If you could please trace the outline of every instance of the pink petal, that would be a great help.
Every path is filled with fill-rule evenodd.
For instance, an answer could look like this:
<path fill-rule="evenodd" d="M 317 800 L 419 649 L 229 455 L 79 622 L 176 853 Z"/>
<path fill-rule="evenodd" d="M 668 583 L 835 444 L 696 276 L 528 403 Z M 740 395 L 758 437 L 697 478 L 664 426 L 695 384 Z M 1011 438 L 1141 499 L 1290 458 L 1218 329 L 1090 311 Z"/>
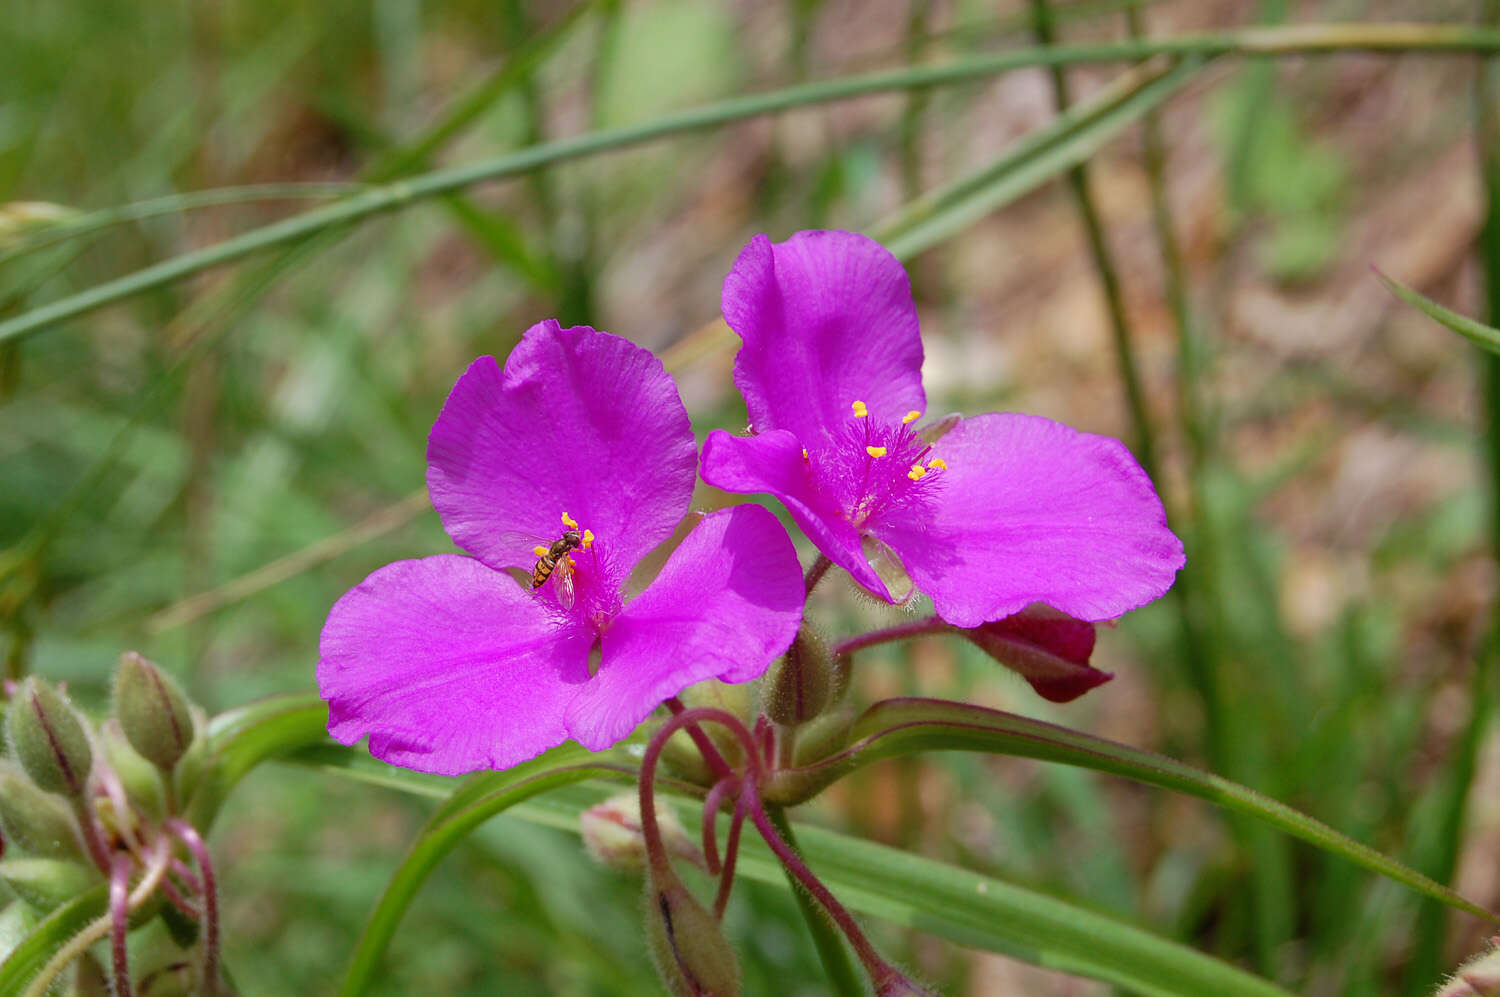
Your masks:
<path fill-rule="evenodd" d="M 347 745 L 369 733 L 371 753 L 394 765 L 451 776 L 481 769 L 505 769 L 566 740 L 565 708 L 587 677 L 587 661 L 594 635 L 578 629 L 560 628 L 544 606 L 508 575 L 456 554 L 396 562 L 379 569 L 335 603 L 322 632 L 317 677 L 320 693 L 330 706 L 329 733 Z"/>
<path fill-rule="evenodd" d="M 696 448 L 688 417 L 673 382 L 654 355 L 623 339 L 585 327 L 563 328 L 549 320 L 531 328 L 511 353 L 502 373 L 491 356 L 477 359 L 455 385 L 430 434 L 428 483 L 433 503 L 453 541 L 492 567 L 530 568 L 536 559 L 533 547 L 561 536 L 563 512 L 596 535 L 600 557 L 610 563 L 610 575 L 622 582 L 639 558 L 666 539 L 688 509 L 695 476 Z"/>
<path fill-rule="evenodd" d="M 1096 638 L 1095 624 L 1073 618 L 1042 605 L 1033 605 L 1020 613 L 970 629 L 961 629 L 957 631 L 1002 664 L 1023 676 L 1040 695 L 1052 702 L 1065 703 L 1112 679 L 1113 675 L 1092 667 L 1089 662 Z"/>
<path fill-rule="evenodd" d="M 705 482 L 734 493 L 769 493 L 781 501 L 810 540 L 831 560 L 847 570 L 859 584 L 889 600 L 887 589 L 864 555 L 859 534 L 816 481 L 803 456 L 803 446 L 791 432 L 776 430 L 748 438 L 736 437 L 719 429 L 710 433 L 704 443 L 701 474 Z"/>
<path fill-rule="evenodd" d="M 608 747 L 627 735 L 664 700 L 707 678 L 740 683 L 758 677 L 791 643 L 800 625 L 804 592 L 801 569 L 789 537 L 773 515 L 760 506 L 742 505 L 706 516 L 675 551 L 652 584 L 615 619 L 603 636 L 601 668 L 568 708 L 569 735 L 593 751 Z"/>
<path fill-rule="evenodd" d="M 722 309 L 728 324 L 745 342 L 736 359 L 735 380 L 746 401 L 751 424 L 758 433 L 773 429 L 791 430 L 807 445 L 816 447 L 850 418 L 852 401 L 865 401 L 872 420 L 895 422 L 909 411 L 926 408 L 920 373 L 923 354 L 917 315 L 904 268 L 880 243 L 853 232 L 807 231 L 775 245 L 764 235 L 756 236 L 739 255 L 723 286 Z"/>
<path fill-rule="evenodd" d="M 1168 528 L 1163 507 L 1144 471 L 1120 441 L 1081 432 L 1045 418 L 1015 414 L 991 414 L 964 420 L 939 440 L 933 451 L 948 467 L 921 482 L 935 489 L 930 518 L 894 515 L 868 527 L 895 549 L 918 588 L 930 594 L 940 617 L 958 626 L 971 627 L 1018 612 L 1036 601 L 1083 620 L 1108 620 L 1158 597 L 1169 588 L 1184 560 L 1182 544 Z"/>

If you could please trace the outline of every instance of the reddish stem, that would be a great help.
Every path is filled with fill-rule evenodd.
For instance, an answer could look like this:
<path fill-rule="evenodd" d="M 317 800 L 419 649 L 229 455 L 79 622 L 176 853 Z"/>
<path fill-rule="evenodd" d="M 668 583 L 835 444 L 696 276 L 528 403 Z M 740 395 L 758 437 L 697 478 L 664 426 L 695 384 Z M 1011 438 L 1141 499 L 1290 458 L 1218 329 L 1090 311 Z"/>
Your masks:
<path fill-rule="evenodd" d="M 809 595 L 832 566 L 831 560 L 826 556 L 820 554 L 817 559 L 807 572 L 805 578 L 805 590 Z"/>
<path fill-rule="evenodd" d="M 732 769 L 709 737 L 695 722 L 686 726 L 687 731 L 714 774 L 722 779 L 733 776 Z M 675 716 L 681 716 L 688 708 L 676 697 L 671 697 L 663 701 Z"/>
<path fill-rule="evenodd" d="M 742 790 L 733 814 L 726 842 L 726 855 L 713 908 L 715 917 L 721 921 L 732 888 L 740 838 L 746 811 L 746 802 L 750 794 Z"/>
<path fill-rule="evenodd" d="M 218 992 L 219 928 L 216 882 L 214 867 L 208 848 L 195 828 L 180 818 L 173 817 L 167 823 L 167 829 L 179 838 L 193 855 L 202 878 L 204 942 L 203 993 L 212 995 Z"/>
<path fill-rule="evenodd" d="M 709 791 L 704 800 L 702 812 L 702 824 L 701 831 L 706 870 L 711 875 L 716 875 L 720 872 L 721 866 L 717 848 L 716 819 L 717 814 L 727 793 L 737 787 L 738 781 L 735 777 L 731 776 L 720 780 Z"/>
<path fill-rule="evenodd" d="M 871 980 L 882 980 L 892 969 L 877 953 L 852 916 L 816 877 L 797 854 L 779 834 L 762 806 L 756 785 L 746 786 L 741 802 L 763 838 L 784 866 L 825 910 L 838 928 L 843 932 Z"/>
<path fill-rule="evenodd" d="M 78 803 L 74 808 L 84 843 L 90 856 L 101 871 L 112 875 L 113 859 L 111 851 L 106 845 L 101 828 L 91 807 Z"/>
<path fill-rule="evenodd" d="M 131 997 L 133 991 L 129 974 L 126 942 L 129 914 L 129 880 L 132 867 L 132 858 L 124 852 L 113 855 L 110 870 L 109 900 L 111 924 L 111 956 L 115 997 Z"/>
<path fill-rule="evenodd" d="M 200 916 L 199 912 L 175 885 L 169 877 L 163 877 L 161 887 L 172 905 L 188 916 L 196 920 Z"/>
<path fill-rule="evenodd" d="M 761 769 L 752 737 L 738 717 L 717 708 L 699 707 L 683 710 L 667 720 L 648 743 L 641 765 L 640 784 L 641 825 L 651 873 L 663 881 L 670 878 L 671 870 L 662 841 L 654 803 L 654 780 L 656 767 L 665 744 L 677 730 L 704 722 L 716 722 L 729 729 L 743 743 L 750 771 L 749 779 L 759 781 Z"/>
<path fill-rule="evenodd" d="M 934 616 L 873 631 L 852 637 L 834 646 L 831 653 L 835 657 L 846 656 L 862 649 L 884 643 L 899 641 L 925 635 L 947 632 L 954 628 L 938 617 Z"/>
<path fill-rule="evenodd" d="M 193 892 L 201 892 L 203 888 L 201 882 L 198 877 L 186 863 L 177 858 L 173 857 L 170 864 L 171 871 L 180 877 Z"/>

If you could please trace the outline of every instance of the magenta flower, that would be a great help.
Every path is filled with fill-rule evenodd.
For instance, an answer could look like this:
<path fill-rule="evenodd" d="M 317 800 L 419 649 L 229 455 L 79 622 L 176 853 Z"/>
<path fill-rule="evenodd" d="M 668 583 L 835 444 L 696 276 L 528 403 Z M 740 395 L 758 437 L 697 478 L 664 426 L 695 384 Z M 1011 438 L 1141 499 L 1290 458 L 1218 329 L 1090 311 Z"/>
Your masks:
<path fill-rule="evenodd" d="M 850 232 L 803 232 L 778 245 L 758 235 L 740 254 L 723 287 L 724 317 L 743 340 L 734 375 L 746 402 L 753 435 L 745 439 L 715 430 L 704 443 L 703 479 L 727 491 L 775 494 L 822 552 L 872 592 L 899 603 L 910 591 L 891 591 L 872 562 L 895 562 L 917 588 L 929 594 L 940 617 L 956 626 L 975 627 L 1042 603 L 1086 622 L 1116 617 L 1163 594 L 1184 562 L 1183 545 L 1167 527 L 1163 508 L 1147 476 L 1121 443 L 1035 416 L 1005 413 L 966 418 L 930 442 L 918 424 L 926 404 L 920 377 L 922 352 L 917 315 L 902 265 L 877 242 Z"/>
<path fill-rule="evenodd" d="M 623 339 L 584 327 L 564 329 L 552 320 L 531 328 L 500 369 L 492 356 L 481 357 L 458 379 L 429 435 L 429 491 L 450 537 L 473 557 L 441 555 L 391 564 L 376 571 L 334 604 L 322 633 L 317 679 L 330 708 L 329 734 L 349 745 L 368 732 L 372 754 L 396 765 L 443 774 L 508 768 L 570 738 L 595 751 L 617 743 L 667 698 L 706 678 L 740 683 L 755 678 L 790 645 L 800 623 L 804 583 L 793 546 L 773 515 L 754 505 L 705 515 L 639 597 L 626 596 L 626 582 L 642 557 L 669 537 L 687 512 L 697 470 L 695 439 L 676 388 L 656 357 Z M 507 569 L 526 571 L 524 583 Z"/>

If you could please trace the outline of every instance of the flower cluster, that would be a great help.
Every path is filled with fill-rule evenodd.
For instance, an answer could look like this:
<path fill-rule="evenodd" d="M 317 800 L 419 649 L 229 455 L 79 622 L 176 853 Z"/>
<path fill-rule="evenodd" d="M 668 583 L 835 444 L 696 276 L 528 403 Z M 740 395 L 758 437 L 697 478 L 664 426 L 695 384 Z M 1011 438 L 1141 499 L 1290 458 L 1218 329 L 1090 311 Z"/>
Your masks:
<path fill-rule="evenodd" d="M 648 873 L 657 964 L 674 993 L 734 993 L 738 972 L 716 926 L 727 901 L 740 826 L 748 819 L 844 933 L 879 992 L 922 992 L 876 954 L 850 917 L 779 836 L 761 801 L 796 802 L 783 775 L 842 749 L 854 714 L 845 700 L 852 653 L 871 644 L 929 633 L 957 633 L 1022 674 L 1044 698 L 1067 702 L 1111 677 L 1089 665 L 1097 621 L 1112 619 L 1166 592 L 1184 558 L 1150 480 L 1121 443 L 1038 417 L 1010 413 L 927 420 L 918 318 L 904 270 L 882 246 L 855 233 L 806 231 L 780 244 L 758 236 L 742 251 L 724 285 L 723 316 L 743 341 L 734 372 L 750 418 L 747 436 L 714 430 L 702 446 L 701 477 L 724 491 L 772 495 L 821 553 L 805 576 L 790 537 L 765 507 L 741 505 L 699 517 L 637 596 L 639 564 L 672 537 L 688 513 L 701 462 L 688 416 L 668 373 L 651 353 L 608 333 L 546 321 L 528 331 L 504 363 L 482 356 L 458 379 L 433 428 L 427 453 L 429 491 L 448 535 L 468 555 L 444 554 L 384 566 L 336 603 L 323 630 L 317 678 L 330 709 L 329 732 L 346 744 L 368 735 L 371 753 L 394 764 L 444 774 L 508 768 L 570 738 L 595 751 L 619 743 L 665 702 L 675 715 L 658 727 L 643 756 L 638 816 L 610 820 L 607 856 L 627 855 L 636 833 Z M 692 736 L 705 811 L 702 865 L 721 882 L 712 913 L 693 898 L 675 876 L 652 794 L 653 773 L 677 730 Z M 828 645 L 802 618 L 807 594 L 835 564 L 873 595 L 897 605 L 925 592 L 936 615 Z M 744 684 L 779 660 L 753 714 L 682 705 L 677 694 L 706 679 Z M 722 809 L 733 815 L 727 848 L 719 854 L 712 816 Z"/>
<path fill-rule="evenodd" d="M 208 768 L 213 751 L 203 714 L 168 675 L 136 653 L 125 654 L 116 673 L 112 717 L 97 726 L 73 708 L 64 691 L 34 677 L 9 687 L 5 729 L 9 757 L 0 761 L 0 877 L 20 902 L 22 918 L 45 917 L 101 884 L 108 883 L 108 912 L 79 933 L 39 969 L 26 994 L 47 994 L 75 956 L 109 936 L 111 993 L 130 997 L 136 981 L 152 979 L 155 992 L 222 993 L 217 890 L 214 865 L 199 830 L 211 817 L 220 793 Z M 126 947 L 131 925 L 146 925 L 159 917 L 166 926 L 158 945 Z"/>

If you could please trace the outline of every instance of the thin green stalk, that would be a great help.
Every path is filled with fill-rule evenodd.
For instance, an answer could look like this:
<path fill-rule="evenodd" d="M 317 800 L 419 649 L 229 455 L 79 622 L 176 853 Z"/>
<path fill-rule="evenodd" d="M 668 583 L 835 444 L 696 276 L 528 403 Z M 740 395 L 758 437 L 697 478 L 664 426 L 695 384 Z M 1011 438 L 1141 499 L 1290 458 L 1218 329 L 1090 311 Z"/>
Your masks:
<path fill-rule="evenodd" d="M 1189 452 L 1190 474 L 1200 470 L 1207 452 L 1209 435 L 1197 386 L 1197 380 L 1202 368 L 1194 333 L 1183 261 L 1166 186 L 1167 156 L 1159 112 L 1151 110 L 1142 119 L 1142 142 L 1144 166 L 1150 192 L 1153 226 L 1163 266 L 1164 288 L 1177 336 L 1177 377 L 1179 416 Z M 1127 22 L 1132 39 L 1139 39 L 1145 35 L 1144 19 L 1138 7 L 1133 4 L 1126 9 Z"/>
<path fill-rule="evenodd" d="M 928 94 L 924 91 L 916 91 L 909 95 L 900 123 L 900 158 L 905 199 L 909 201 L 918 197 L 922 192 L 921 165 L 921 141 L 922 123 L 928 103 Z M 930 0 L 909 0 L 905 55 L 907 64 L 915 64 L 922 58 L 927 42 L 925 30 L 931 7 Z"/>
<path fill-rule="evenodd" d="M 332 226 L 344 225 L 481 183 L 523 174 L 550 165 L 795 108 L 879 93 L 952 85 L 979 80 L 1027 66 L 1134 61 L 1158 54 L 1197 55 L 1300 55 L 1346 51 L 1500 53 L 1500 31 L 1434 24 L 1340 24 L 1248 29 L 1229 33 L 1000 53 L 959 60 L 945 65 L 914 67 L 816 82 L 758 95 L 735 98 L 668 115 L 646 123 L 596 131 L 468 165 L 434 171 L 406 181 L 393 182 L 336 203 L 252 231 L 210 247 L 169 259 L 0 323 L 0 342 L 20 337 L 202 271 L 231 263 L 269 248 L 292 242 Z"/>
<path fill-rule="evenodd" d="M 1469 716 L 1446 775 L 1447 782 L 1431 853 L 1420 857 L 1422 870 L 1441 883 L 1451 883 L 1456 872 L 1478 759 L 1497 699 L 1496 681 L 1500 673 L 1500 603 L 1491 606 L 1490 629 L 1476 657 L 1470 683 Z M 1500 321 L 1500 103 L 1500 60 L 1490 59 L 1480 64 L 1474 90 L 1474 112 L 1480 179 L 1485 196 L 1486 216 L 1477 241 L 1485 291 L 1486 321 L 1492 326 Z M 1486 350 L 1473 353 L 1479 368 L 1484 417 L 1481 451 L 1488 473 L 1491 554 L 1500 561 L 1500 356 Z M 1444 960 L 1449 921 L 1448 912 L 1438 905 L 1423 903 L 1413 931 L 1413 948 L 1403 980 L 1405 994 L 1427 994 L 1449 968 Z M 1486 26 L 1500 22 L 1500 0 L 1480 0 L 1479 17 Z"/>
<path fill-rule="evenodd" d="M 332 198 L 347 196 L 362 189 L 363 184 L 339 182 L 307 182 L 303 183 L 259 184 L 226 187 L 169 195 L 79 214 L 58 221 L 21 238 L 17 244 L 0 252 L 0 266 L 18 257 L 88 234 L 121 224 L 212 207 L 266 202 Z"/>
<path fill-rule="evenodd" d="M 1105 298 L 1120 377 L 1124 387 L 1132 426 L 1133 448 L 1142 466 L 1154 481 L 1160 481 L 1154 432 L 1137 364 L 1130 326 L 1125 311 L 1118 271 L 1107 243 L 1102 219 L 1089 190 L 1087 164 L 1079 164 L 1068 171 L 1067 180 L 1087 238 L 1090 255 Z M 1047 0 L 1033 0 L 1036 38 L 1041 45 L 1051 49 L 1056 43 L 1055 33 Z M 1057 113 L 1066 113 L 1072 102 L 1065 69 L 1060 63 L 1049 66 Z"/>
<path fill-rule="evenodd" d="M 1118 269 L 1107 242 L 1104 222 L 1090 191 L 1087 164 L 1080 163 L 1066 176 L 1087 240 L 1089 252 L 1106 302 L 1118 373 L 1125 392 L 1135 452 L 1143 468 L 1154 481 L 1162 482 L 1155 433 L 1136 359 L 1132 329 L 1124 305 Z M 1274 970 L 1276 949 L 1291 933 L 1290 868 L 1284 843 L 1261 828 L 1245 825 L 1239 830 L 1254 861 L 1252 880 L 1258 963 L 1267 973 Z M 1216 768 L 1224 769 L 1229 759 L 1225 712 L 1206 636 L 1200 629 L 1200 610 L 1189 577 L 1184 573 L 1173 588 L 1184 658 L 1203 704 L 1209 749 Z M 1056 44 L 1056 33 L 1048 0 L 1032 0 L 1036 41 L 1048 48 Z M 1049 68 L 1058 113 L 1066 113 L 1072 101 L 1065 67 L 1057 63 Z M 1234 775 L 1260 784 L 1253 767 L 1251 772 L 1233 771 Z"/>
<path fill-rule="evenodd" d="M 864 997 L 866 988 L 842 937 L 825 912 L 792 874 L 787 871 L 786 876 L 808 928 L 831 985 L 833 993 L 841 997 Z M 767 804 L 764 808 L 771 822 L 786 843 L 797 853 L 801 853 L 784 809 Z"/>

